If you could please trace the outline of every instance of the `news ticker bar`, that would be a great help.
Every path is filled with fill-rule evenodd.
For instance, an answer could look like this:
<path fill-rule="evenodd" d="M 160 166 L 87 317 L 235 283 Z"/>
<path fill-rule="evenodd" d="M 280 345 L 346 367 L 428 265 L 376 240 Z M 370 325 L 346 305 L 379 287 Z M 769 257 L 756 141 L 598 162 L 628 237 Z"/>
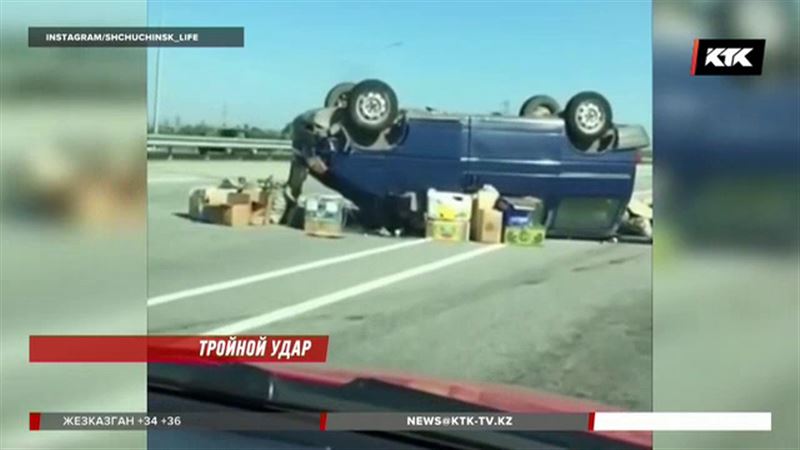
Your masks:
<path fill-rule="evenodd" d="M 28 47 L 244 47 L 244 27 L 28 27 Z"/>
<path fill-rule="evenodd" d="M 75 413 L 31 412 L 30 417 L 30 431 L 59 430 L 128 430 L 174 430 L 189 429 L 213 431 L 471 431 L 646 431 L 771 431 L 771 412 L 620 412 L 568 413 L 553 414 L 487 413 L 260 413 L 253 412 L 183 413 Z"/>

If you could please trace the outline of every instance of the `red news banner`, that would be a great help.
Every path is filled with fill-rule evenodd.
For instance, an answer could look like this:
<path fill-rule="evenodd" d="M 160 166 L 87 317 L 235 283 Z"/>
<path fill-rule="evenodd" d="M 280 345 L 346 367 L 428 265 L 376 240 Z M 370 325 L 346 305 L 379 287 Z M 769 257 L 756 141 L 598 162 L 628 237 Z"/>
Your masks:
<path fill-rule="evenodd" d="M 29 361 L 33 363 L 206 363 L 212 364 L 254 362 L 321 363 L 327 360 L 328 336 L 191 336 L 29 336 Z"/>

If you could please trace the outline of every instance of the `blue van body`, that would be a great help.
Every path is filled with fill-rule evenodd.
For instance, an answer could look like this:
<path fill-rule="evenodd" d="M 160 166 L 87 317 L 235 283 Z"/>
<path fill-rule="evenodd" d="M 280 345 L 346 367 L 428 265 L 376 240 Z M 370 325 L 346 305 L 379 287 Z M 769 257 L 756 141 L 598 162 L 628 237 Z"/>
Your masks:
<path fill-rule="evenodd" d="M 406 114 L 402 121 L 401 136 L 383 149 L 363 147 L 351 139 L 324 138 L 316 140 L 314 147 L 297 149 L 300 164 L 306 162 L 312 153 L 324 162 L 326 170 L 309 172 L 323 184 L 349 198 L 366 216 L 377 218 L 375 225 L 379 225 L 384 211 L 397 207 L 397 199 L 415 197 L 413 212 L 420 214 L 425 210 L 425 193 L 430 188 L 443 191 L 474 192 L 484 185 L 491 185 L 504 196 L 513 197 L 533 196 L 543 200 L 548 234 L 575 237 L 606 237 L 614 234 L 633 191 L 639 148 L 649 145 L 649 140 L 641 127 L 627 127 L 638 137 L 627 144 L 621 138 L 613 148 L 597 152 L 581 151 L 574 147 L 567 136 L 563 120 L 556 118 L 537 119 L 521 117 L 429 114 Z"/>

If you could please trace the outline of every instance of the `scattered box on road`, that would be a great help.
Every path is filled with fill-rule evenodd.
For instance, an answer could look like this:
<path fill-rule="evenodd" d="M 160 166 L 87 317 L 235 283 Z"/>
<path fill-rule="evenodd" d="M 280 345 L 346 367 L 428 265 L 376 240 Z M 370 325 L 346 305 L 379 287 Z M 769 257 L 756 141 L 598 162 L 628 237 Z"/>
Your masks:
<path fill-rule="evenodd" d="M 523 224 L 542 225 L 544 221 L 544 203 L 541 199 L 534 197 L 502 197 L 498 203 L 499 207 L 504 213 L 506 224 L 518 225 Z"/>
<path fill-rule="evenodd" d="M 249 188 L 241 190 L 240 192 L 247 195 L 252 203 L 260 203 L 262 199 L 262 194 L 265 190 L 257 187 L 255 188 Z"/>
<path fill-rule="evenodd" d="M 343 237 L 344 212 L 344 197 L 337 195 L 315 195 L 305 199 L 304 229 L 307 234 L 320 237 Z"/>
<path fill-rule="evenodd" d="M 328 221 L 312 220 L 306 220 L 304 226 L 304 231 L 311 236 L 333 238 L 339 238 L 343 236 L 342 227 Z"/>
<path fill-rule="evenodd" d="M 252 208 L 250 203 L 241 203 L 238 204 L 206 206 L 203 211 L 205 220 L 212 223 L 235 227 L 250 226 Z"/>
<path fill-rule="evenodd" d="M 500 196 L 499 192 L 491 185 L 486 185 L 475 193 L 473 205 L 473 213 L 479 210 L 489 210 L 494 209 Z"/>
<path fill-rule="evenodd" d="M 540 199 L 533 197 L 526 197 L 524 198 L 503 198 L 501 202 L 503 207 L 504 221 L 504 239 L 507 244 L 525 246 L 537 246 L 542 245 L 546 236 L 545 227 L 543 223 L 544 209 L 544 204 Z"/>
<path fill-rule="evenodd" d="M 442 220 L 463 220 L 470 221 L 472 213 L 472 196 L 461 193 L 438 191 L 434 189 L 428 189 L 427 194 L 427 217 L 431 219 Z"/>
<path fill-rule="evenodd" d="M 249 224 L 255 226 L 262 226 L 268 224 L 268 209 L 267 205 L 262 204 L 258 203 L 251 203 L 251 212 Z"/>
<path fill-rule="evenodd" d="M 495 188 L 487 184 L 474 195 L 472 211 L 471 230 L 471 240 L 483 243 L 498 243 L 502 242 L 503 232 L 503 215 L 501 211 L 494 209 L 499 198 L 499 194 Z"/>
<path fill-rule="evenodd" d="M 228 201 L 228 194 L 238 192 L 234 189 L 213 187 L 209 187 L 204 189 L 205 195 L 205 204 L 209 206 L 217 206 L 226 204 Z"/>
<path fill-rule="evenodd" d="M 506 226 L 504 234 L 504 239 L 506 243 L 510 245 L 527 246 L 542 246 L 546 236 L 545 228 L 541 226 Z"/>
<path fill-rule="evenodd" d="M 501 243 L 503 238 L 503 212 L 492 209 L 480 209 L 473 215 L 472 232 L 472 240 L 477 242 L 490 244 Z"/>
<path fill-rule="evenodd" d="M 251 194 L 244 192 L 233 192 L 228 194 L 225 204 L 228 205 L 242 205 L 251 203 Z"/>
<path fill-rule="evenodd" d="M 271 203 L 271 197 L 273 189 L 269 186 L 257 186 L 237 187 L 226 179 L 220 187 L 214 187 L 196 188 L 191 191 L 189 197 L 189 217 L 193 220 L 203 221 L 211 223 L 236 227 L 251 225 L 265 225 L 269 223 Z"/>
<path fill-rule="evenodd" d="M 426 236 L 435 240 L 458 242 L 467 241 L 469 237 L 470 222 L 467 220 L 446 220 L 431 218 L 426 219 Z"/>
<path fill-rule="evenodd" d="M 272 208 L 272 192 L 265 189 L 249 192 L 252 208 L 250 223 L 251 225 L 258 226 L 266 225 L 270 223 L 270 215 Z"/>

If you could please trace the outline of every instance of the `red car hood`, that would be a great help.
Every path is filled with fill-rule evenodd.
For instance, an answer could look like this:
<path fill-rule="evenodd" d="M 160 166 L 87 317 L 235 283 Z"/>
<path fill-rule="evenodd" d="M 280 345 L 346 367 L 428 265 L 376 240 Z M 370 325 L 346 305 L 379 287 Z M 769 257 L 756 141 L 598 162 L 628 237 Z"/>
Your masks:
<path fill-rule="evenodd" d="M 585 413 L 605 411 L 621 411 L 621 409 L 607 406 L 599 403 L 562 396 L 514 386 L 442 379 L 382 370 L 348 370 L 309 366 L 289 366 L 282 364 L 254 364 L 254 366 L 268 370 L 277 377 L 304 382 L 337 386 L 349 383 L 354 380 L 367 378 L 465 402 L 501 411 L 524 413 Z M 618 440 L 645 448 L 652 448 L 652 434 L 648 432 L 596 432 L 609 439 Z"/>

